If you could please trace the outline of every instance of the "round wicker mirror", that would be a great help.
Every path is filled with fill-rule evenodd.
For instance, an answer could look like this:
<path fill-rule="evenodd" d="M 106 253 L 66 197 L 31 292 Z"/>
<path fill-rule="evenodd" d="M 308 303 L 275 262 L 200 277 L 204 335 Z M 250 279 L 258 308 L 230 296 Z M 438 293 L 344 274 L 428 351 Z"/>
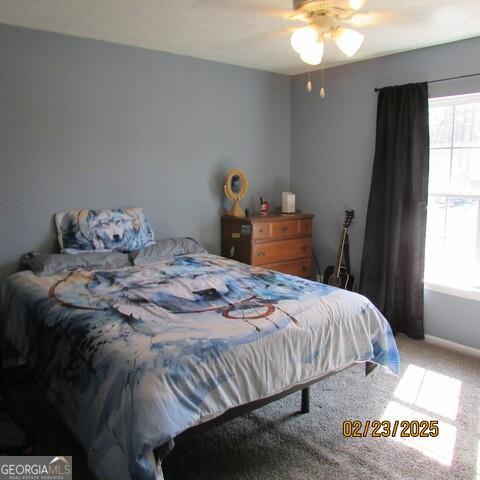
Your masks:
<path fill-rule="evenodd" d="M 228 214 L 236 217 L 245 217 L 245 211 L 241 207 L 239 201 L 246 195 L 248 187 L 248 182 L 245 173 L 239 169 L 232 169 L 228 175 L 224 187 L 225 194 L 230 200 L 234 202 L 231 209 L 228 212 Z"/>

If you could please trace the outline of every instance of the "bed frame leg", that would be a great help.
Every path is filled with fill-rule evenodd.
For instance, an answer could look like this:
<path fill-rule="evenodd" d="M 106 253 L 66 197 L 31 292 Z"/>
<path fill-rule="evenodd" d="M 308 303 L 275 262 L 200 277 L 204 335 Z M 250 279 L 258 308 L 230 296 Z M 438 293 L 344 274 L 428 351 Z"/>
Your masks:
<path fill-rule="evenodd" d="M 307 388 L 302 389 L 301 404 L 301 412 L 302 414 L 306 414 L 310 412 L 310 387 L 305 387 Z"/>

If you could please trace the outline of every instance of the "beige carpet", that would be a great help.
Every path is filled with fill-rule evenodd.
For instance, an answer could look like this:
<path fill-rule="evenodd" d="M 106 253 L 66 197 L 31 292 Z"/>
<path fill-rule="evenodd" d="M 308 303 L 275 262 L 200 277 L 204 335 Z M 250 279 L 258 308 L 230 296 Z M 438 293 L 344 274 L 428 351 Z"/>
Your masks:
<path fill-rule="evenodd" d="M 282 480 L 339 479 L 447 479 L 480 480 L 480 360 L 400 336 L 398 340 L 402 363 L 402 375 L 397 377 L 381 372 L 365 379 L 361 365 L 332 377 L 313 387 L 311 414 L 298 415 L 300 394 L 294 395 L 230 422 L 175 449 L 164 463 L 165 480 L 269 479 Z M 12 389 L 18 409 L 31 424 L 37 436 L 34 454 L 73 455 L 75 480 L 92 479 L 87 469 L 85 456 L 53 411 L 41 398 L 32 396 L 32 388 Z M 439 421 L 440 435 L 435 439 L 401 439 L 381 438 L 344 438 L 341 430 L 345 419 L 372 420 L 383 418 L 413 420 L 431 419 Z"/>

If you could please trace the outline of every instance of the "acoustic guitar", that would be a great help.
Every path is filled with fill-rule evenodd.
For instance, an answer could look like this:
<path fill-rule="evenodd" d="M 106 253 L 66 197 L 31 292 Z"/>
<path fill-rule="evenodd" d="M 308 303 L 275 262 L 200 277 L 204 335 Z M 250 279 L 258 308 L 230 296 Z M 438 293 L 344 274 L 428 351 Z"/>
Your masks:
<path fill-rule="evenodd" d="M 348 230 L 354 218 L 354 210 L 345 210 L 345 220 L 342 228 L 339 246 L 335 265 L 332 265 L 327 268 L 324 273 L 324 283 L 328 284 L 335 287 L 353 291 L 355 283 L 355 277 L 350 274 L 349 241 L 348 234 Z"/>

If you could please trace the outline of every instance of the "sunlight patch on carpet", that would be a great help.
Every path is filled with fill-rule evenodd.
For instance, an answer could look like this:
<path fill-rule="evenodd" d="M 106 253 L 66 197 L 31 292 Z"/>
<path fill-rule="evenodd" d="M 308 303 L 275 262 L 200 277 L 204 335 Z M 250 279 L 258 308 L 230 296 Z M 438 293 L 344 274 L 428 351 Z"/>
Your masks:
<path fill-rule="evenodd" d="M 450 466 L 452 462 L 456 439 L 456 427 L 450 424 L 432 417 L 412 408 L 407 407 L 392 400 L 387 406 L 381 421 L 387 420 L 391 422 L 400 421 L 427 421 L 438 420 L 439 433 L 438 437 L 400 437 L 400 428 L 395 436 L 392 439 L 404 445 L 415 449 L 430 458 L 446 466 Z"/>
<path fill-rule="evenodd" d="M 394 393 L 394 397 L 404 402 L 419 407 L 433 413 L 450 419 L 455 420 L 457 416 L 461 386 L 461 381 L 457 379 L 429 370 L 410 364 L 407 368 Z"/>

